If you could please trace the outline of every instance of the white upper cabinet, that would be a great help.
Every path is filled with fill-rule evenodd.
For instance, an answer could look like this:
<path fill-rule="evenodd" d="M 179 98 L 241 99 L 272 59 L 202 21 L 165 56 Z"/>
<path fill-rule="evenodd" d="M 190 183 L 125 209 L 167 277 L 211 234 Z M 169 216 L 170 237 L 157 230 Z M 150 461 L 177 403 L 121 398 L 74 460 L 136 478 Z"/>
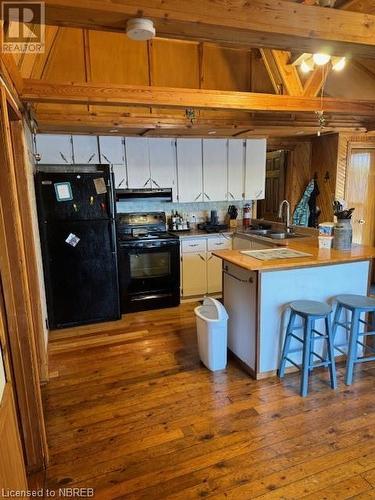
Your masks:
<path fill-rule="evenodd" d="M 75 135 L 77 136 L 72 136 L 73 150 L 74 164 L 95 164 L 99 163 L 98 144 L 98 140 L 97 136 L 93 136 Z"/>
<path fill-rule="evenodd" d="M 177 201 L 176 176 L 176 140 L 168 138 L 148 138 L 151 179 L 152 188 L 172 188 L 173 194 L 173 200 Z"/>
<path fill-rule="evenodd" d="M 151 188 L 151 179 L 149 155 L 148 140 L 147 138 L 130 137 L 125 139 L 126 158 L 128 181 L 128 186 L 130 189 L 139 188 Z"/>
<path fill-rule="evenodd" d="M 203 201 L 203 180 L 202 157 L 202 140 L 198 139 L 177 139 L 177 162 L 179 202 L 186 202 Z"/>
<path fill-rule="evenodd" d="M 100 163 L 103 164 L 111 164 L 113 170 L 115 182 L 115 189 L 125 189 L 127 186 L 127 176 L 125 160 L 124 138 L 117 136 L 100 136 L 99 141 Z"/>
<path fill-rule="evenodd" d="M 100 159 L 100 163 L 105 164 L 110 164 L 115 165 L 125 164 L 125 160 L 124 155 L 125 155 L 124 146 L 124 138 L 117 136 L 100 136 L 99 139 Z"/>
<path fill-rule="evenodd" d="M 227 194 L 227 171 L 228 160 L 227 139 L 203 139 L 203 197 L 204 201 L 222 201 L 226 200 Z"/>
<path fill-rule="evenodd" d="M 227 201 L 241 200 L 243 198 L 244 186 L 244 171 L 245 149 L 245 144 L 243 140 L 233 139 L 228 139 L 228 184 Z"/>
<path fill-rule="evenodd" d="M 72 143 L 70 135 L 40 134 L 36 135 L 36 153 L 40 155 L 41 160 L 37 163 L 44 164 L 72 164 L 73 162 Z"/>
<path fill-rule="evenodd" d="M 265 195 L 265 183 L 266 161 L 266 139 L 247 139 L 246 144 L 245 179 L 245 200 L 253 200 L 264 199 Z"/>

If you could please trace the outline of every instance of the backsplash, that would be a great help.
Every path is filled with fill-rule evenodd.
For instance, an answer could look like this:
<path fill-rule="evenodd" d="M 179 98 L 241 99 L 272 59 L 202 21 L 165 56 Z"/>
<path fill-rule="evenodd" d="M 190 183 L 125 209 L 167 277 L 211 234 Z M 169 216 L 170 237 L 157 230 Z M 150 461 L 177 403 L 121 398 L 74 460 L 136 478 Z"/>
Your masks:
<path fill-rule="evenodd" d="M 239 210 L 238 219 L 242 219 L 242 207 L 246 202 L 241 200 L 232 202 L 225 201 L 217 202 L 205 202 L 183 203 L 155 202 L 118 202 L 116 207 L 117 213 L 138 212 L 155 212 L 162 211 L 166 212 L 167 216 L 170 216 L 172 210 L 175 211 L 177 210 L 181 215 L 188 214 L 188 220 L 193 223 L 193 218 L 194 216 L 197 223 L 205 221 L 206 219 L 210 217 L 210 211 L 215 210 L 217 211 L 220 222 L 224 221 L 224 218 L 227 212 L 228 206 L 232 204 L 238 207 Z M 247 202 L 251 204 L 253 202 Z"/>

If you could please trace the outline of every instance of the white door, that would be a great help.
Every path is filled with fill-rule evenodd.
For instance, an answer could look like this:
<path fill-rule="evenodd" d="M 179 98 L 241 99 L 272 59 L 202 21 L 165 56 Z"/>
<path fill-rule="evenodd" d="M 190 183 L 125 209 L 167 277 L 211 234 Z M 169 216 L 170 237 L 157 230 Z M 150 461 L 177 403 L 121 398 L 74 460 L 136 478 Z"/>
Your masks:
<path fill-rule="evenodd" d="M 127 177 L 125 159 L 124 137 L 115 136 L 100 136 L 99 141 L 100 163 L 112 165 L 115 181 L 115 189 L 125 189 L 127 186 Z"/>
<path fill-rule="evenodd" d="M 204 201 L 225 201 L 227 197 L 228 186 L 227 185 L 227 169 L 228 161 L 227 139 L 203 139 L 203 191 Z"/>
<path fill-rule="evenodd" d="M 203 201 L 203 183 L 202 160 L 202 139 L 177 139 L 177 161 L 178 183 L 178 196 L 179 202 L 186 202 Z"/>
<path fill-rule="evenodd" d="M 149 148 L 150 166 L 152 187 L 157 188 L 172 188 L 173 194 L 173 201 L 177 201 L 176 170 L 176 139 L 152 138 L 148 138 Z"/>
<path fill-rule="evenodd" d="M 124 154 L 125 156 L 124 145 L 124 138 L 117 136 L 100 136 L 99 139 L 100 159 L 100 163 L 105 164 L 115 164 L 119 165 L 125 163 Z"/>
<path fill-rule="evenodd" d="M 245 200 L 251 200 L 264 199 L 265 195 L 265 184 L 266 162 L 266 139 L 247 139 L 246 144 L 245 179 Z"/>
<path fill-rule="evenodd" d="M 242 200 L 244 191 L 244 171 L 245 149 L 245 143 L 243 140 L 229 139 L 228 142 L 228 186 L 227 201 Z"/>
<path fill-rule="evenodd" d="M 215 256 L 209 251 L 207 254 L 207 289 L 208 293 L 220 293 L 222 290 L 222 259 Z"/>
<path fill-rule="evenodd" d="M 151 188 L 151 180 L 149 156 L 148 139 L 146 138 L 130 137 L 125 139 L 126 160 L 127 166 L 128 187 L 132 189 L 137 188 Z"/>
<path fill-rule="evenodd" d="M 40 155 L 41 160 L 37 163 L 44 164 L 73 164 L 73 157 L 71 135 L 42 134 L 38 134 L 36 137 L 36 153 Z"/>
<path fill-rule="evenodd" d="M 201 296 L 207 293 L 207 272 L 206 253 L 184 253 L 182 259 L 182 288 L 184 297 L 199 295 Z"/>
<path fill-rule="evenodd" d="M 72 136 L 73 150 L 74 164 L 95 164 L 99 163 L 98 142 L 97 136 L 93 136 L 75 135 L 77 136 Z"/>

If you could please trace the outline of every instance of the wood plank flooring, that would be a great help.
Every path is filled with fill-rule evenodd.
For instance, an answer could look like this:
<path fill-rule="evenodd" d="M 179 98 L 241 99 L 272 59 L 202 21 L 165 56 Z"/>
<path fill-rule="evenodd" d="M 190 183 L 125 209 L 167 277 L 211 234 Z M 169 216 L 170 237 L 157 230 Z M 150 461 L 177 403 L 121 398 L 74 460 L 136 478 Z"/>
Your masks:
<path fill-rule="evenodd" d="M 126 315 L 121 321 L 53 332 L 50 336 L 50 381 L 44 389 L 44 400 L 50 456 L 50 464 L 45 476 L 45 488 L 93 487 L 97 499 L 190 499 L 206 497 L 237 499 L 257 498 L 268 499 L 318 499 L 375 498 L 375 362 L 357 368 L 354 384 L 349 388 L 343 384 L 343 365 L 339 367 L 339 391 L 329 389 L 327 372 L 322 370 L 313 373 L 309 396 L 304 400 L 298 395 L 299 374 L 290 374 L 282 382 L 275 378 L 255 382 L 231 360 L 226 371 L 213 374 L 201 365 L 198 358 L 193 303 L 176 308 Z"/>

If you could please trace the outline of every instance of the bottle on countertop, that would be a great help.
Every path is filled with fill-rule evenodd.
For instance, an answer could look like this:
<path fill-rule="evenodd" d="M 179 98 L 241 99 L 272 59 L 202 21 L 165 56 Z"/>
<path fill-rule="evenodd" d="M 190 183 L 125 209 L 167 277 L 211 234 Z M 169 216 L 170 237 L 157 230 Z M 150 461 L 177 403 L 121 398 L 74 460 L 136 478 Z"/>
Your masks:
<path fill-rule="evenodd" d="M 250 226 L 251 218 L 251 205 L 248 203 L 246 203 L 243 208 L 243 225 L 244 227 L 248 227 Z"/>

